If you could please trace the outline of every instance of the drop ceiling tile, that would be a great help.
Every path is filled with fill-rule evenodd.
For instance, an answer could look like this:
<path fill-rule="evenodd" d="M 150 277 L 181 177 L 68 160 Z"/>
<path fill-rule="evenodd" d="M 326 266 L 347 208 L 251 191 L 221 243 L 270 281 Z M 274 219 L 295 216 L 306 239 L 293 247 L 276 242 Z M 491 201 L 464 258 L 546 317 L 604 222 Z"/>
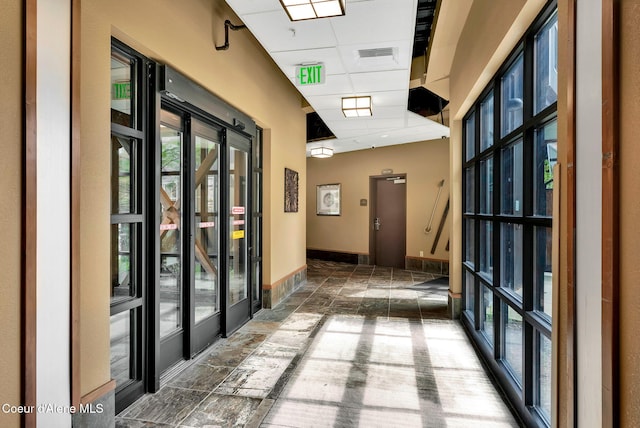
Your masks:
<path fill-rule="evenodd" d="M 325 123 L 347 121 L 352 122 L 356 121 L 363 122 L 371 119 L 364 117 L 362 118 L 346 118 L 342 112 L 340 107 L 336 109 L 319 110 L 315 110 Z M 362 128 L 366 128 L 365 124 Z"/>
<path fill-rule="evenodd" d="M 415 27 L 415 16 L 417 8 L 416 0 L 374 0 L 366 2 L 347 3 L 345 16 L 333 19 L 331 23 L 340 44 L 351 43 L 371 43 L 384 42 L 390 40 L 407 40 L 412 44 Z"/>
<path fill-rule="evenodd" d="M 330 94 L 332 95 L 312 95 L 305 97 L 309 103 L 316 111 L 334 109 L 341 110 L 341 101 L 342 95 Z"/>
<path fill-rule="evenodd" d="M 351 131 L 356 130 L 362 130 L 362 135 L 366 135 L 368 132 L 366 124 L 361 121 L 357 121 L 337 120 L 333 121 L 326 122 L 327 125 L 338 138 L 342 138 L 337 133 L 343 130 L 347 130 Z"/>
<path fill-rule="evenodd" d="M 402 127 L 404 124 L 404 117 L 399 118 L 383 119 L 377 119 L 367 123 L 368 130 L 374 130 L 394 128 Z"/>
<path fill-rule="evenodd" d="M 334 18 L 310 20 L 294 22 L 290 21 L 283 9 L 278 11 L 243 15 L 242 18 L 245 23 L 267 51 L 272 54 L 278 52 L 296 50 L 314 49 L 332 47 L 337 45 L 337 41 L 334 35 L 329 21 Z"/>
<path fill-rule="evenodd" d="M 226 0 L 227 4 L 231 7 L 238 16 L 248 14 L 261 12 L 282 10 L 282 6 L 278 0 Z"/>
<path fill-rule="evenodd" d="M 398 90 L 394 91 L 372 92 L 370 94 L 372 98 L 372 104 L 376 106 L 402 106 L 406 108 L 408 101 L 408 90 Z"/>
<path fill-rule="evenodd" d="M 381 72 L 359 73 L 354 73 L 350 74 L 354 89 L 358 93 L 364 93 L 384 91 L 403 90 L 408 88 L 409 82 L 409 69 L 405 70 L 398 70 Z"/>

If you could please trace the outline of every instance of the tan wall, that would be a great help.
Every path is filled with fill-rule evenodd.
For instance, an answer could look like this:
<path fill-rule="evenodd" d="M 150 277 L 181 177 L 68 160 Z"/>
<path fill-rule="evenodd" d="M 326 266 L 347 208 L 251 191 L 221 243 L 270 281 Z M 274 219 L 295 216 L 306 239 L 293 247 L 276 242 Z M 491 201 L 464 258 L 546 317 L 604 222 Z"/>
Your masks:
<path fill-rule="evenodd" d="M 86 394 L 109 380 L 109 190 L 110 76 L 110 39 L 112 35 L 149 57 L 172 66 L 256 120 L 259 125 L 267 129 L 266 158 L 271 163 L 265 166 L 265 208 L 264 283 L 272 283 L 305 264 L 304 179 L 301 184 L 301 213 L 284 215 L 284 166 L 298 171 L 302 179 L 306 173 L 305 148 L 305 123 L 299 95 L 246 29 L 230 33 L 230 50 L 217 52 L 213 46 L 224 44 L 224 19 L 230 19 L 236 24 L 240 22 L 223 0 L 193 0 L 178 2 L 171 0 L 105 1 L 91 0 L 82 3 L 82 169 L 81 214 L 82 290 L 81 337 L 82 394 Z"/>
<path fill-rule="evenodd" d="M 386 147 L 382 147 L 371 150 L 341 153 L 327 159 L 308 158 L 307 183 L 307 248 L 363 254 L 369 254 L 369 204 L 360 207 L 360 199 L 370 199 L 369 190 L 369 177 L 380 175 L 383 169 L 392 169 L 395 174 L 407 173 L 407 237 L 406 256 L 418 257 L 422 249 L 425 258 L 444 260 L 449 259 L 445 246 L 449 235 L 449 220 L 445 225 L 436 252 L 433 256 L 430 251 L 449 192 L 448 175 L 449 140 L 447 139 Z M 316 185 L 341 183 L 341 216 L 316 216 Z M 434 219 L 433 230 L 429 235 L 424 233 L 434 205 L 439 183 L 442 179 L 446 179 Z"/>
<path fill-rule="evenodd" d="M 22 1 L 16 0 L 0 2 L 0 27 L 3 35 L 0 39 L 0 51 L 2 55 L 0 62 L 0 73 L 3 77 L 2 94 L 0 98 L 0 127 L 3 139 L 0 160 L 2 191 L 2 203 L 0 203 L 0 219 L 2 219 L 2 245 L 0 245 L 0 271 L 2 275 L 0 282 L 0 322 L 2 329 L 0 337 L 0 376 L 2 383 L 0 390 L 0 405 L 7 403 L 19 405 L 21 401 L 21 276 L 21 199 L 22 131 L 22 118 L 21 114 L 22 96 L 22 40 L 23 30 Z M 0 426 L 19 426 L 19 415 L 6 414 L 0 410 Z"/>
<path fill-rule="evenodd" d="M 638 38 L 638 29 L 640 25 L 640 11 L 635 1 L 620 1 L 621 31 L 620 51 L 621 55 L 620 80 L 620 175 L 620 355 L 620 427 L 640 426 L 640 340 L 638 340 L 637 331 L 640 324 L 640 286 L 640 271 L 638 267 L 638 254 L 640 254 L 640 229 L 637 222 L 640 217 L 640 199 L 638 195 L 640 187 L 640 176 L 637 169 L 640 164 L 640 151 L 638 147 L 637 130 L 640 125 L 640 106 L 637 101 L 640 96 L 640 84 L 638 78 L 638 69 L 640 69 L 640 38 Z"/>
<path fill-rule="evenodd" d="M 452 227 L 450 274 L 450 290 L 455 293 L 461 292 L 462 189 L 462 120 L 464 116 L 502 64 L 544 5 L 545 0 L 481 0 L 474 1 L 457 46 L 450 74 L 450 107 L 451 121 L 450 134 L 451 142 L 450 161 Z"/>

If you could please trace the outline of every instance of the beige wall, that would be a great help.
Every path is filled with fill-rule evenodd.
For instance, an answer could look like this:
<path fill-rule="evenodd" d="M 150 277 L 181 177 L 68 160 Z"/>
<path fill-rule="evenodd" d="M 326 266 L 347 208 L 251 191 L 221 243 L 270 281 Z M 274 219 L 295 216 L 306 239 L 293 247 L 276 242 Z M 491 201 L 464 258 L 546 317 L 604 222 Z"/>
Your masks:
<path fill-rule="evenodd" d="M 461 292 L 462 189 L 462 120 L 464 116 L 502 64 L 544 5 L 544 0 L 482 0 L 474 1 L 457 46 L 450 74 L 450 115 L 451 119 L 450 134 L 451 141 L 450 160 L 450 167 L 452 226 L 450 277 L 450 290 L 455 293 Z"/>
<path fill-rule="evenodd" d="M 407 173 L 407 237 L 406 256 L 418 257 L 422 249 L 425 258 L 444 260 L 449 259 L 445 246 L 449 235 L 449 221 L 446 223 L 435 254 L 430 253 L 431 248 L 449 192 L 448 175 L 449 140 L 439 140 L 378 148 L 370 150 L 342 153 L 327 159 L 307 158 L 307 248 L 363 254 L 369 254 L 369 204 L 360 207 L 360 199 L 370 199 L 369 190 L 369 177 L 380 175 L 383 169 L 392 169 L 395 174 Z M 341 216 L 316 216 L 316 185 L 341 183 Z M 429 235 L 424 233 L 434 205 L 439 183 L 442 179 L 446 179 L 434 219 L 433 230 Z"/>
<path fill-rule="evenodd" d="M 640 254 L 640 229 L 637 222 L 640 217 L 640 199 L 638 195 L 640 187 L 640 178 L 638 166 L 640 162 L 640 151 L 638 147 L 637 129 L 640 124 L 640 106 L 637 101 L 640 96 L 640 83 L 638 79 L 638 70 L 640 66 L 640 38 L 638 38 L 638 29 L 640 25 L 640 11 L 636 2 L 620 1 L 621 31 L 620 51 L 621 55 L 620 80 L 620 166 L 620 346 L 620 427 L 640 426 L 640 343 L 637 333 L 640 322 L 640 286 L 640 271 L 638 267 L 638 254 Z"/>
<path fill-rule="evenodd" d="M 151 58 L 170 65 L 255 119 L 266 131 L 265 200 L 264 283 L 272 283 L 305 264 L 304 179 L 306 172 L 305 149 L 305 123 L 299 96 L 247 30 L 230 32 L 230 50 L 217 52 L 213 46 L 224 44 L 224 19 L 230 19 L 236 24 L 240 22 L 223 0 L 191 0 L 184 2 L 169 0 L 108 1 L 90 0 L 82 3 L 82 129 L 81 248 L 82 256 L 81 361 L 82 393 L 86 394 L 109 380 L 109 210 L 110 172 L 109 168 L 110 98 L 110 39 L 112 35 Z M 302 209 L 300 213 L 284 215 L 284 166 L 299 171 L 302 181 L 300 198 Z"/>
<path fill-rule="evenodd" d="M 0 98 L 0 126 L 3 138 L 0 165 L 2 189 L 2 203 L 0 203 L 0 219 L 2 219 L 2 245 L 0 245 L 0 271 L 2 275 L 0 282 L 0 322 L 2 330 L 0 337 L 0 376 L 2 383 L 0 390 L 0 405 L 6 403 L 19 405 L 21 401 L 21 321 L 21 199 L 22 125 L 21 106 L 23 105 L 22 90 L 22 49 L 23 23 L 22 10 L 23 2 L 18 0 L 0 2 L 0 27 L 3 35 L 0 39 L 0 50 L 2 57 L 0 61 L 0 73 L 3 77 L 2 94 Z M 19 426 L 19 416 L 0 412 L 0 426 Z"/>

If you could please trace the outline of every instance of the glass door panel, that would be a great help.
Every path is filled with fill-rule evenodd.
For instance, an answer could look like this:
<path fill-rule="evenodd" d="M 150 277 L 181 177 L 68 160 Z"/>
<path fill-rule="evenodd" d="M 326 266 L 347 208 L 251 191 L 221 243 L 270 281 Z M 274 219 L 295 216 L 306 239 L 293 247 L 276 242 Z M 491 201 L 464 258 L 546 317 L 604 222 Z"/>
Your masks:
<path fill-rule="evenodd" d="M 219 268 L 219 154 L 220 150 L 218 132 L 194 120 L 193 125 L 195 160 L 194 166 L 195 172 L 194 185 L 195 189 L 194 234 L 193 254 L 194 264 L 194 283 L 195 293 L 194 308 L 196 324 L 220 311 L 219 278 L 218 272 Z"/>
<path fill-rule="evenodd" d="M 227 151 L 228 167 L 227 172 L 228 194 L 225 198 L 228 203 L 227 237 L 226 276 L 226 301 L 225 332 L 228 334 L 234 331 L 242 325 L 250 318 L 252 297 L 249 291 L 251 265 L 249 260 L 250 232 L 249 234 L 252 209 L 250 203 L 250 192 L 249 181 L 251 177 L 250 164 L 250 157 L 251 140 L 245 136 L 227 131 L 227 138 L 228 147 Z"/>
<path fill-rule="evenodd" d="M 229 187 L 230 193 L 229 250 L 229 305 L 231 306 L 247 298 L 248 294 L 247 245 L 246 226 L 248 194 L 247 189 L 248 153 L 230 146 L 230 164 Z"/>
<path fill-rule="evenodd" d="M 160 324 L 159 328 L 161 339 L 182 328 L 182 267 L 181 222 L 182 218 L 181 201 L 182 172 L 182 131 L 162 123 L 160 128 L 161 134 L 161 179 L 160 188 L 161 218 L 159 234 L 160 238 L 160 262 L 159 295 L 160 305 L 159 312 Z M 171 113 L 163 112 L 163 118 Z"/>

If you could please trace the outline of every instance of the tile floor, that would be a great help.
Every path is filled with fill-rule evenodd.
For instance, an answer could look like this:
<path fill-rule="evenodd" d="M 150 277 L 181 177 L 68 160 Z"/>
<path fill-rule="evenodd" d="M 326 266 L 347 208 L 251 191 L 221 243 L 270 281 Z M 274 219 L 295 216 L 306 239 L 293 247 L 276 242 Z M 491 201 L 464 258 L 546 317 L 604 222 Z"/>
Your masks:
<path fill-rule="evenodd" d="M 158 393 L 145 396 L 115 418 L 117 427 L 397 427 L 514 427 L 518 424 L 488 378 L 459 323 L 446 319 L 447 284 L 433 275 L 386 268 L 309 260 L 306 284 L 273 310 L 264 310 L 229 338 L 220 340 L 196 359 L 190 367 L 166 383 Z"/>

